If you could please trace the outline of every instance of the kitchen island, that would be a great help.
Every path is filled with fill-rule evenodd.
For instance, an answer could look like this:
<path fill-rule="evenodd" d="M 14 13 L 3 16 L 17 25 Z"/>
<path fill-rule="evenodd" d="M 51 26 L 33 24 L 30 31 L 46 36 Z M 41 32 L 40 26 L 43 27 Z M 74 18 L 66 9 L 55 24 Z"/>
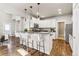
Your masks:
<path fill-rule="evenodd" d="M 56 38 L 54 36 L 56 35 L 52 32 L 24 32 L 26 33 L 19 32 L 21 33 L 15 33 L 19 35 L 15 35 L 21 38 L 20 39 L 20 44 L 24 43 L 23 44 L 24 45 L 28 46 L 27 41 L 31 41 L 29 42 L 33 41 L 33 43 L 34 47 L 33 48 L 31 43 L 29 43 L 29 47 L 32 48 L 37 49 L 38 51 L 37 46 L 37 41 L 40 42 L 38 41 L 44 40 L 44 46 L 45 52 L 43 50 L 43 48 L 40 48 L 40 51 L 45 53 L 47 54 L 50 54 L 51 48 L 52 50 L 53 38 Z M 23 41 L 24 39 L 24 42 Z M 42 46 L 42 43 L 41 44 Z"/>

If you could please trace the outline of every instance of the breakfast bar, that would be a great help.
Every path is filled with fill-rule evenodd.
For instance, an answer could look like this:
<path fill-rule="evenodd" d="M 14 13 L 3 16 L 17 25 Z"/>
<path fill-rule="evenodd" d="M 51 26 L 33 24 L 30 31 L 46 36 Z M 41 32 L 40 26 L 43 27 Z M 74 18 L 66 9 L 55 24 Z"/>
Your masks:
<path fill-rule="evenodd" d="M 20 44 L 22 44 L 31 48 L 33 48 L 39 50 L 44 53 L 49 54 L 52 48 L 51 49 L 52 45 L 52 43 L 53 39 L 52 41 L 54 33 L 50 32 L 24 32 L 26 33 L 19 32 L 21 33 L 16 33 L 16 37 L 17 35 L 20 39 Z"/>

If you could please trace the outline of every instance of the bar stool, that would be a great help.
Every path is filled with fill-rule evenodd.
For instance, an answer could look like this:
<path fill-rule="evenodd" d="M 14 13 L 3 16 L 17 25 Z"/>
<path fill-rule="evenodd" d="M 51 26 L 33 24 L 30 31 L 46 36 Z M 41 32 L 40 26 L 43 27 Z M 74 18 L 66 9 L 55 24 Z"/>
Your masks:
<path fill-rule="evenodd" d="M 30 46 L 33 50 L 34 48 L 34 40 L 32 39 L 32 35 L 33 34 L 29 33 L 27 41 L 27 45 L 29 49 Z"/>
<path fill-rule="evenodd" d="M 28 38 L 28 33 L 20 33 L 20 44 L 22 44 L 21 48 L 17 50 L 19 51 L 17 52 L 19 52 L 23 55 L 26 55 L 24 54 L 28 55 L 27 54 L 30 55 L 28 52 L 28 48 L 27 41 L 29 37 Z M 21 53 L 21 51 L 22 51 L 22 52 Z"/>
<path fill-rule="evenodd" d="M 33 49 L 34 46 L 34 43 L 32 42 L 34 42 L 31 38 L 31 34 L 27 33 L 21 33 L 21 38 L 20 39 L 22 46 L 22 48 L 27 49 L 29 52 L 28 47 L 29 49 L 31 43 Z"/>
<path fill-rule="evenodd" d="M 20 33 L 20 43 L 22 46 L 20 47 L 25 49 L 26 47 L 26 43 L 27 35 L 24 33 Z"/>
<path fill-rule="evenodd" d="M 44 53 L 45 53 L 45 38 L 43 34 L 42 33 L 38 33 L 38 40 L 36 42 L 37 46 L 37 50 L 41 51 L 40 48 L 42 48 Z M 39 54 L 40 56 L 40 53 Z"/>
<path fill-rule="evenodd" d="M 24 48 L 25 49 L 29 50 L 28 49 L 28 45 L 27 41 L 29 40 L 29 34 L 28 33 L 24 33 L 23 37 L 24 39 L 24 44 L 23 42 Z"/>

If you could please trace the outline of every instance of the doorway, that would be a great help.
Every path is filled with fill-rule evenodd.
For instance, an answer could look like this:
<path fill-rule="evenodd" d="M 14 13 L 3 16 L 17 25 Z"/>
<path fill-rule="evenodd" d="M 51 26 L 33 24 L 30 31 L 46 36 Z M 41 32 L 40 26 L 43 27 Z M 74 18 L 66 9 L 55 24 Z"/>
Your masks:
<path fill-rule="evenodd" d="M 58 22 L 58 38 L 63 38 L 64 40 L 64 22 Z"/>

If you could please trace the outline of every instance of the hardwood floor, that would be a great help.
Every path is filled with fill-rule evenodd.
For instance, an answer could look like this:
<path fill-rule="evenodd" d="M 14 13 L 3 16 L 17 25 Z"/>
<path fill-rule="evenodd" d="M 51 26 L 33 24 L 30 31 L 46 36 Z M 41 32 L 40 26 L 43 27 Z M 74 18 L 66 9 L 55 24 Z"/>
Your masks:
<path fill-rule="evenodd" d="M 50 55 L 48 55 L 39 51 L 35 49 L 29 48 L 28 50 L 30 55 L 33 56 L 39 56 L 39 52 L 40 54 L 40 56 L 71 56 L 72 55 L 72 51 L 70 47 L 69 43 L 68 43 L 65 41 L 61 39 L 56 39 L 54 40 L 53 41 L 53 45 L 52 49 L 50 53 Z M 0 56 L 22 56 L 17 52 L 17 48 L 18 50 L 21 46 L 19 43 L 19 39 L 14 37 L 10 37 L 9 42 L 8 43 L 10 44 L 6 44 L 2 46 L 0 44 Z M 25 48 L 25 50 L 26 50 L 26 49 Z"/>
<path fill-rule="evenodd" d="M 21 46 L 19 43 L 19 39 L 14 37 L 10 37 L 8 46 L 7 44 L 2 46 L 0 44 L 0 56 L 22 56 L 17 52 L 17 48 L 18 50 Z M 32 56 L 48 56 L 48 55 L 37 50 L 36 49 L 28 48 L 28 53 Z M 26 50 L 26 49 L 25 48 L 25 50 Z"/>
<path fill-rule="evenodd" d="M 60 39 L 56 39 L 54 40 L 53 41 L 53 47 L 51 51 L 50 55 L 59 56 L 71 56 L 72 55 L 72 51 L 70 46 L 69 43 L 64 40 Z"/>

